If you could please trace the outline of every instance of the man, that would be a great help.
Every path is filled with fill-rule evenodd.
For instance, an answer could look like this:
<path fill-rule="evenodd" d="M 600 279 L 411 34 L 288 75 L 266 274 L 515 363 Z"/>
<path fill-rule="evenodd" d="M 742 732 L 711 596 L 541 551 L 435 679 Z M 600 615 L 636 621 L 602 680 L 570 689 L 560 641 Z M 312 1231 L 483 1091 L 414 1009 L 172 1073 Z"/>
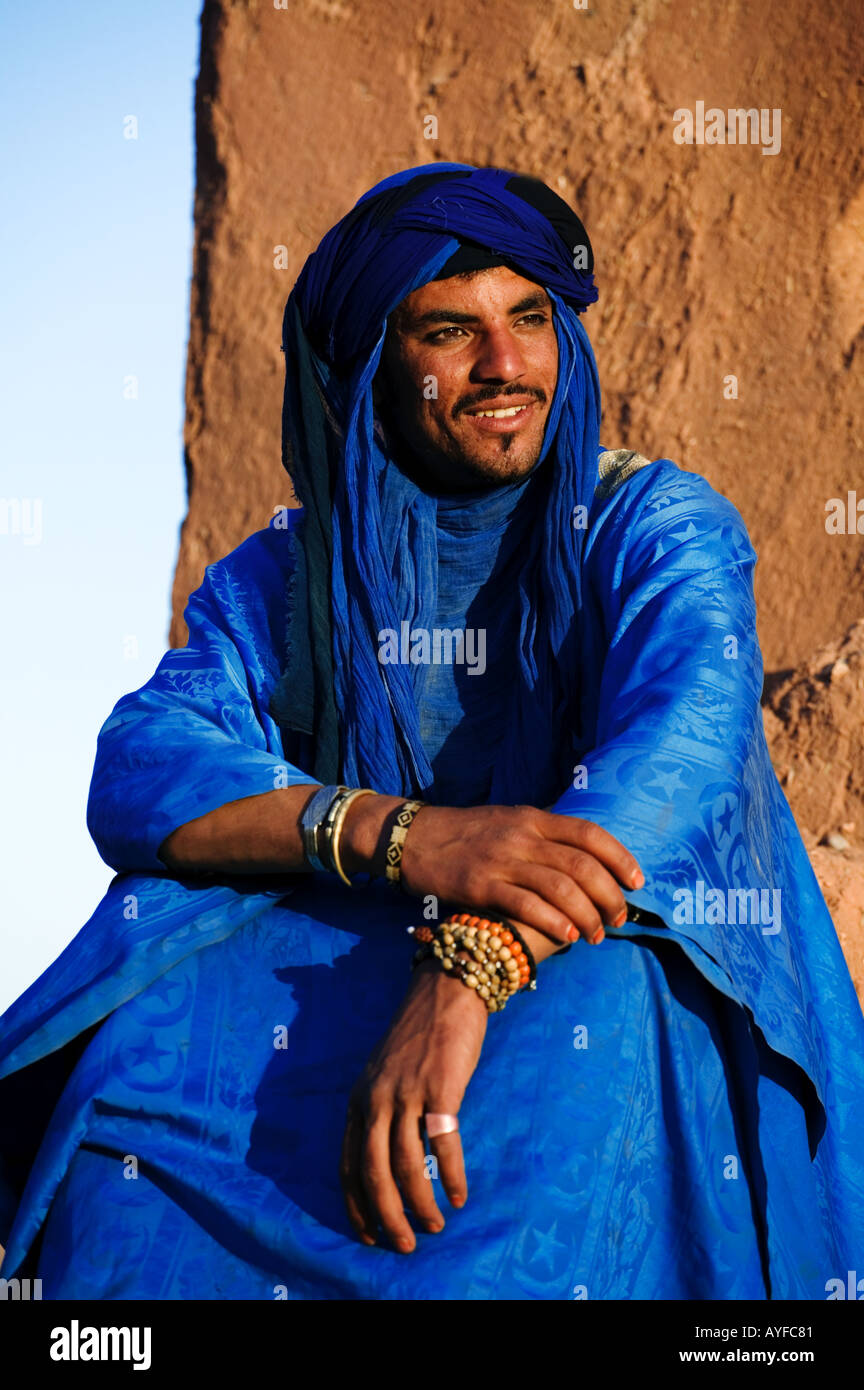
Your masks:
<path fill-rule="evenodd" d="M 120 701 L 101 731 L 87 819 L 99 849 L 118 874 L 86 929 L 4 1018 L 0 1040 L 0 1112 L 16 1133 L 5 1138 L 7 1269 L 38 1271 L 46 1298 L 819 1298 L 861 1258 L 862 1019 L 837 939 L 767 753 L 758 706 L 762 680 L 751 579 L 755 557 L 738 513 L 697 475 L 600 446 L 597 368 L 579 316 L 597 297 L 584 227 L 542 183 L 504 171 L 440 164 L 390 177 L 362 198 L 307 261 L 285 311 L 284 459 L 302 503 L 212 567 L 188 604 L 189 646 L 166 654 L 151 681 Z M 412 977 L 410 926 L 425 942 Z"/>

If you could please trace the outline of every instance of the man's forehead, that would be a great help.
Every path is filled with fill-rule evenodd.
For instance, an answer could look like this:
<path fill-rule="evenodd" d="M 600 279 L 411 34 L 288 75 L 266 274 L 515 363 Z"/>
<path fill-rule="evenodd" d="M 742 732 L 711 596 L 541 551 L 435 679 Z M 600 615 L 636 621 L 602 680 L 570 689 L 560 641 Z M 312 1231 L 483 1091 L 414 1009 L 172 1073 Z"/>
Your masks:
<path fill-rule="evenodd" d="M 451 309 L 460 313 L 505 312 L 523 312 L 530 299 L 532 307 L 550 306 L 549 296 L 542 285 L 505 266 L 465 271 L 447 279 L 433 280 L 415 290 L 401 301 L 393 315 L 399 327 L 408 328 L 422 321 L 428 314 Z"/>

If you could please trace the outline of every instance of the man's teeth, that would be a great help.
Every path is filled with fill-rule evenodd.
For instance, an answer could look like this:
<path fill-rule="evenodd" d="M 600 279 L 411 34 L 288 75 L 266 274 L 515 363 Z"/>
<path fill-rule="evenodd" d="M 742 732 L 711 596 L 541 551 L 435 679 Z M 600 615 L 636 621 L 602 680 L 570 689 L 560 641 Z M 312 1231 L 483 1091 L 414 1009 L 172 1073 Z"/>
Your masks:
<path fill-rule="evenodd" d="M 514 407 L 492 410 L 479 410 L 472 413 L 478 416 L 482 416 L 490 418 L 503 418 L 513 416 L 527 408 L 523 405 Z"/>

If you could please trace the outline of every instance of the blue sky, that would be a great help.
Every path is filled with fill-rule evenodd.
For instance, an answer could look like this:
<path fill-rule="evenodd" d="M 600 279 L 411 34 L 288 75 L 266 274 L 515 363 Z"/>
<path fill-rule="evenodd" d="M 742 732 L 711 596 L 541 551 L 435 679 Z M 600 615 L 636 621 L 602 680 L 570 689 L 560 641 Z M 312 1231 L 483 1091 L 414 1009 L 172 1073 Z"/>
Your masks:
<path fill-rule="evenodd" d="M 170 587 L 186 500 L 182 448 L 183 399 L 193 232 L 194 106 L 201 0 L 158 0 L 47 6 L 0 0 L 0 152 L 4 208 L 0 226 L 3 313 L 0 322 L 0 577 L 2 636 L 0 675 L 3 783 L 0 841 L 3 901 L 0 934 L 0 1012 L 37 977 L 93 913 L 112 875 L 86 833 L 85 808 L 98 731 L 119 696 L 147 681 L 168 643 Z"/>

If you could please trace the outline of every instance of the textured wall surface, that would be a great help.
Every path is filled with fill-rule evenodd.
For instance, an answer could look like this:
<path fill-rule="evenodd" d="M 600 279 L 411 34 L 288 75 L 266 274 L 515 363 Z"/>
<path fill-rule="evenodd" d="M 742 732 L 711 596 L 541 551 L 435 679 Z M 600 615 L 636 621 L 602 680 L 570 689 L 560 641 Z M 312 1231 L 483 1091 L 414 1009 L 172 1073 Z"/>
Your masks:
<path fill-rule="evenodd" d="M 760 4 L 603 0 L 585 11 L 568 0 L 403 0 L 204 0 L 197 105 L 196 237 L 187 382 L 186 460 L 189 500 L 174 587 L 173 643 L 185 642 L 182 607 L 208 565 L 293 499 L 280 459 L 282 309 L 302 262 L 327 230 L 373 182 L 398 169 L 435 160 L 494 163 L 541 176 L 576 206 L 594 242 L 600 298 L 583 319 L 596 350 L 604 392 L 603 444 L 671 458 L 706 477 L 739 506 L 758 552 L 757 591 L 768 685 L 764 719 L 776 766 L 809 848 L 859 988 L 864 990 L 864 656 L 864 534 L 828 534 L 825 503 L 853 491 L 864 503 L 864 51 L 859 0 L 760 0 Z M 767 114 L 759 144 L 677 143 L 675 112 L 752 107 Z"/>
<path fill-rule="evenodd" d="M 196 241 L 187 386 L 186 462 L 190 498 L 174 588 L 173 643 L 185 641 L 182 607 L 209 562 L 230 550 L 292 496 L 280 464 L 281 312 L 297 271 L 328 227 L 376 180 L 401 167 L 442 159 L 501 164 L 542 176 L 577 207 L 595 246 L 600 299 L 583 320 L 596 348 L 604 391 L 603 444 L 670 458 L 703 474 L 741 508 L 759 554 L 760 634 L 768 670 L 795 667 L 828 639 L 837 638 L 864 612 L 864 536 L 827 535 L 825 503 L 854 489 L 864 502 L 864 76 L 859 0 L 761 0 L 761 4 L 602 0 L 586 11 L 567 0 L 408 0 L 396 6 L 373 0 L 256 0 L 205 0 L 197 102 L 198 158 Z M 761 145 L 676 144 L 674 112 L 698 103 L 781 112 L 779 153 L 763 154 Z M 738 378 L 738 399 L 724 399 L 724 377 Z"/>

